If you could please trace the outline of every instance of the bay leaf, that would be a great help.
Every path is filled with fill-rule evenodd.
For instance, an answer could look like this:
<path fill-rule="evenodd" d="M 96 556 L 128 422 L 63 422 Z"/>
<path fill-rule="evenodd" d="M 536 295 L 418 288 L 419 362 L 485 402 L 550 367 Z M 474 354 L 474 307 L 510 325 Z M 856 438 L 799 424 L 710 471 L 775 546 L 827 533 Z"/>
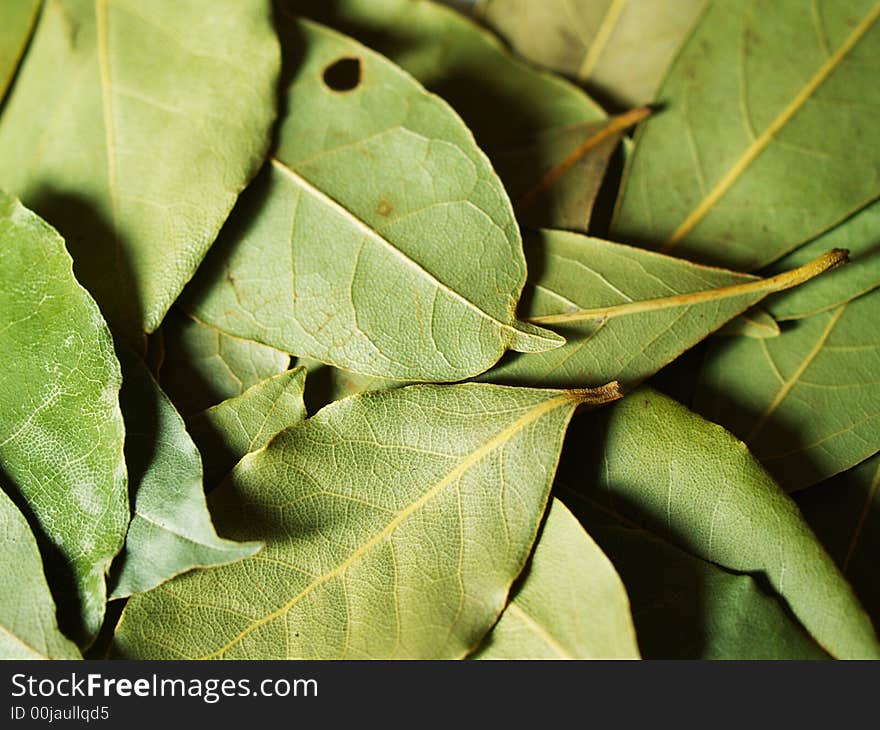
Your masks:
<path fill-rule="evenodd" d="M 562 337 L 516 319 L 515 308 L 527 275 L 519 231 L 503 187 L 471 135 L 452 109 L 383 57 L 352 40 L 315 23 L 288 18 L 282 21 L 282 41 L 293 70 L 285 82 L 284 107 L 292 111 L 281 121 L 278 149 L 257 185 L 251 187 L 187 294 L 186 308 L 200 320 L 226 332 L 360 373 L 404 380 L 450 381 L 464 379 L 488 369 L 508 349 L 538 351 L 562 345 Z M 450 256 L 456 247 L 467 255 Z"/>
<path fill-rule="evenodd" d="M 874 620 L 875 627 L 880 626 L 880 587 L 877 582 L 877 561 L 880 554 L 880 456 L 875 456 L 856 467 L 830 480 L 799 493 L 796 499 L 807 520 L 853 587 Z"/>
<path fill-rule="evenodd" d="M 778 322 L 762 307 L 754 307 L 730 321 L 714 334 L 721 336 L 745 336 L 760 339 L 779 336 L 781 332 Z"/>
<path fill-rule="evenodd" d="M 880 367 L 880 292 L 875 291 L 827 312 L 788 323 L 780 337 L 763 340 L 737 339 L 715 342 L 709 349 L 699 382 L 694 408 L 711 420 L 721 424 L 745 441 L 758 459 L 789 492 L 812 485 L 857 464 L 880 450 L 880 384 L 876 378 Z"/>
<path fill-rule="evenodd" d="M 39 13 L 41 0 L 16 0 L 15 2 L 5 3 L 3 10 L 3 22 L 0 26 L 0 104 L 4 97 L 11 84 L 28 43 Z"/>
<path fill-rule="evenodd" d="M 178 575 L 194 568 L 228 563 L 255 554 L 262 546 L 260 542 L 239 543 L 217 537 L 207 508 L 203 486 L 201 460 L 181 418 L 142 362 L 125 347 L 119 350 L 124 377 L 120 398 L 126 425 L 125 454 L 128 468 L 131 499 L 134 509 L 124 548 L 115 567 L 115 582 L 111 600 L 147 591 Z"/>
<path fill-rule="evenodd" d="M 265 446 L 271 438 L 284 429 L 304 419 L 306 414 L 303 396 L 306 374 L 305 368 L 299 367 L 271 377 L 253 386 L 240 395 L 222 402 L 196 415 L 190 426 L 192 437 L 201 452 L 204 465 L 206 487 L 210 489 L 221 481 L 242 457 Z"/>
<path fill-rule="evenodd" d="M 350 372 L 307 358 L 298 358 L 296 362 L 298 366 L 306 367 L 308 373 L 308 386 L 305 390 L 305 401 L 308 412 L 313 413 L 338 400 L 361 393 L 399 387 L 407 384 L 404 382 Z"/>
<path fill-rule="evenodd" d="M 844 248 L 850 252 L 850 264 L 808 285 L 769 297 L 765 305 L 775 318 L 781 320 L 796 319 L 832 309 L 880 286 L 880 200 L 866 207 L 827 233 L 800 247 L 770 267 L 767 273 L 772 274 L 801 265 L 829 248 Z"/>
<path fill-rule="evenodd" d="M 555 327 L 566 339 L 565 346 L 546 353 L 508 356 L 480 379 L 504 384 L 561 387 L 583 387 L 618 379 L 628 387 L 648 377 L 738 314 L 762 300 L 770 292 L 796 284 L 842 261 L 842 252 L 832 253 L 808 266 L 774 279 L 758 279 L 744 274 L 696 265 L 684 260 L 568 232 L 546 230 L 526 235 L 525 244 L 531 281 L 523 299 L 532 322 Z"/>
<path fill-rule="evenodd" d="M 271 136 L 279 60 L 278 42 L 272 29 L 269 2 L 230 3 L 220 9 L 210 0 L 154 0 L 146 4 L 125 0 L 47 0 L 38 28 L 0 122 L 0 185 L 15 193 L 59 228 L 71 248 L 78 277 L 97 299 L 106 317 L 132 340 L 157 327 L 210 246 L 241 191 L 262 163 Z"/>
<path fill-rule="evenodd" d="M 623 107 L 649 103 L 655 99 L 657 89 L 669 65 L 706 5 L 706 0 L 547 0 L 538 2 L 527 0 L 482 0 L 477 7 L 477 16 L 499 34 L 519 53 L 542 66 L 556 70 L 582 83 L 599 98 Z"/>
<path fill-rule="evenodd" d="M 290 356 L 286 353 L 256 342 L 235 337 L 193 319 L 174 307 L 169 313 L 158 332 L 161 336 L 162 348 L 161 363 L 158 369 L 158 379 L 163 389 L 186 420 L 197 413 L 226 400 L 240 395 L 253 386 L 272 376 L 285 372 L 290 365 Z"/>
<path fill-rule="evenodd" d="M 880 53 L 880 6 L 873 0 L 803 2 L 799 0 L 759 0 L 755 2 L 710 2 L 658 92 L 665 109 L 642 128 L 625 178 L 612 231 L 613 237 L 688 258 L 742 270 L 757 270 L 827 230 L 880 196 L 880 127 L 875 123 L 880 100 L 876 79 L 876 59 Z"/>
<path fill-rule="evenodd" d="M 4 588 L 0 595 L 0 659 L 79 659 L 80 655 L 75 645 L 62 635 L 58 627 L 55 615 L 56 608 L 44 575 L 39 549 L 26 520 L 4 491 L 0 488 L 0 572 Z"/>
<path fill-rule="evenodd" d="M 526 563 L 544 511 L 567 423 L 578 403 L 618 397 L 614 386 L 600 392 L 517 389 L 481 384 L 461 384 L 449 386 L 419 385 L 346 398 L 277 435 L 266 447 L 245 457 L 214 495 L 223 528 L 235 539 L 265 538 L 268 544 L 261 554 L 228 566 L 190 573 L 129 601 L 115 637 L 115 655 L 128 658 L 454 658 L 466 656 L 477 646 L 504 608 L 510 586 Z"/>
<path fill-rule="evenodd" d="M 821 647 L 836 658 L 880 658 L 880 645 L 871 622 L 843 575 L 812 532 L 792 499 L 788 497 L 737 438 L 661 394 L 643 388 L 587 421 L 581 419 L 572 431 L 560 469 L 560 482 L 702 558 L 732 571 L 753 573 L 769 582 Z M 746 343 L 771 343 L 780 338 L 757 340 L 738 338 Z"/>
<path fill-rule="evenodd" d="M 625 129 L 646 117 L 646 109 L 609 120 L 599 105 L 574 85 L 513 58 L 494 36 L 468 18 L 428 0 L 341 0 L 330 4 L 321 0 L 285 0 L 280 6 L 293 14 L 303 14 L 339 29 L 387 56 L 418 79 L 427 89 L 449 101 L 472 131 L 480 147 L 488 154 L 514 204 L 518 219 L 525 225 L 587 231 L 591 210 L 607 167 Z"/>
<path fill-rule="evenodd" d="M 122 379 L 109 331 L 93 299 L 74 278 L 71 259 L 59 233 L 11 197 L 0 192 L 0 350 L 4 358 L 4 373 L 0 383 L 0 468 L 14 500 L 24 512 L 37 537 L 49 582 L 59 610 L 60 629 L 80 645 L 88 644 L 100 626 L 106 599 L 105 574 L 124 541 L 129 514 L 123 453 L 124 427 L 117 397 Z"/>
<path fill-rule="evenodd" d="M 766 592 L 752 575 L 732 573 L 682 550 L 646 531 L 620 525 L 589 528 L 623 578 L 630 596 L 633 617 L 643 657 L 648 659 L 776 660 L 828 659 L 828 654 L 821 649 L 775 595 Z"/>
<path fill-rule="evenodd" d="M 532 556 L 519 585 L 497 623 L 472 658 L 477 659 L 640 659 L 626 591 L 612 564 L 561 501 L 553 499 Z"/>

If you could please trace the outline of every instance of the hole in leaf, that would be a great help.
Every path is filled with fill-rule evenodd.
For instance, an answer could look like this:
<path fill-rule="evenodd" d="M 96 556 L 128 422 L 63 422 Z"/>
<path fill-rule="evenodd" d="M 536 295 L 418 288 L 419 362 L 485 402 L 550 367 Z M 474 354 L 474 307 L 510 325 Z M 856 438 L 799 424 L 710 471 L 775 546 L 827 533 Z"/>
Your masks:
<path fill-rule="evenodd" d="M 326 67 L 323 73 L 323 79 L 325 84 L 331 89 L 338 92 L 344 92 L 353 90 L 361 83 L 361 62 L 359 58 L 353 57 L 345 57 L 337 60 Z"/>

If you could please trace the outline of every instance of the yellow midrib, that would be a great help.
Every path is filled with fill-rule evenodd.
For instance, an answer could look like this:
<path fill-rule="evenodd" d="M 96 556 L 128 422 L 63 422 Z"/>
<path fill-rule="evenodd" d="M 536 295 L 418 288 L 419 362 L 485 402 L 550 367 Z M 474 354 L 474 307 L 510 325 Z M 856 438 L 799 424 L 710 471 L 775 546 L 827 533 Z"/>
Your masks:
<path fill-rule="evenodd" d="M 594 70 L 606 46 L 628 0 L 612 0 L 596 32 L 592 43 L 576 74 L 579 81 L 586 81 Z"/>
<path fill-rule="evenodd" d="M 304 598 L 326 582 L 342 574 L 375 547 L 393 534 L 398 527 L 484 458 L 508 441 L 516 434 L 548 413 L 564 405 L 574 408 L 579 401 L 575 396 L 565 393 L 541 403 L 477 448 L 443 478 L 427 490 L 416 500 L 400 512 L 376 534 L 330 571 L 319 576 L 286 603 L 274 611 L 254 621 L 220 648 L 203 656 L 198 659 L 212 659 L 223 655 L 255 630 L 285 615 Z"/>
<path fill-rule="evenodd" d="M 692 306 L 723 299 L 748 295 L 761 296 L 782 291 L 803 283 L 820 274 L 844 263 L 847 259 L 848 252 L 841 249 L 834 249 L 809 263 L 796 269 L 765 279 L 757 279 L 743 283 L 694 292 L 603 307 L 535 317 L 528 320 L 534 324 L 549 325 L 591 320 L 606 320 L 616 317 L 683 306 Z"/>
<path fill-rule="evenodd" d="M 832 315 L 828 323 L 812 348 L 788 380 L 784 382 L 771 403 L 759 418 L 748 435 L 743 441 L 748 445 L 756 438 L 771 417 L 783 402 L 824 347 L 833 330 L 848 306 L 844 304 Z"/>
<path fill-rule="evenodd" d="M 576 657 L 569 652 L 540 624 L 534 619 L 514 601 L 505 608 L 505 612 L 513 616 L 522 623 L 533 633 L 537 636 L 556 654 L 563 659 L 575 659 Z"/>
<path fill-rule="evenodd" d="M 761 134 L 749 146 L 738 160 L 680 224 L 666 241 L 660 250 L 665 253 L 672 249 L 679 243 L 702 221 L 715 205 L 730 189 L 739 178 L 766 148 L 779 131 L 793 118 L 820 86 L 841 63 L 858 43 L 880 16 L 880 2 L 878 2 L 841 45 L 825 62 L 803 88 Z"/>

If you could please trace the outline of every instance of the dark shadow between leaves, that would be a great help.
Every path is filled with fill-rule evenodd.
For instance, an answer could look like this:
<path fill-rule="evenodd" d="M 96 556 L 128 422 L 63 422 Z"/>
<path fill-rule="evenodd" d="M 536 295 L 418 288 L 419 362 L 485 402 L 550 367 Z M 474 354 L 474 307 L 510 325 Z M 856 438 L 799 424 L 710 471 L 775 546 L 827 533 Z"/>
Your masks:
<path fill-rule="evenodd" d="M 142 312 L 142 299 L 129 255 L 130 245 L 114 231 L 114 225 L 102 215 L 95 204 L 87 198 L 78 194 L 45 185 L 22 201 L 59 231 L 73 260 L 74 273 L 78 281 L 91 293 L 112 329 L 117 330 L 131 325 L 130 318 Z M 137 348 L 143 348 L 143 341 L 130 343 Z M 95 256 L 97 250 L 103 255 Z"/>

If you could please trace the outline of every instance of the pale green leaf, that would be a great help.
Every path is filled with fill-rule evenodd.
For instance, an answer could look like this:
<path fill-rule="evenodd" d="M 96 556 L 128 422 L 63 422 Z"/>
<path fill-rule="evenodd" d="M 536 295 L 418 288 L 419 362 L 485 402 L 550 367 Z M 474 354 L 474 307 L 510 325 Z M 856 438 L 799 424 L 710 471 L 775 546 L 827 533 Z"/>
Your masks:
<path fill-rule="evenodd" d="M 753 573 L 766 579 L 788 604 L 796 617 L 826 651 L 837 658 L 880 658 L 880 646 L 870 620 L 844 577 L 811 531 L 794 502 L 786 495 L 741 442 L 718 426 L 708 422 L 669 398 L 644 388 L 583 423 L 583 431 L 572 432 L 566 458 L 559 469 L 561 482 L 697 555 L 732 571 Z M 762 340 L 740 339 L 750 343 L 773 342 L 777 339 Z"/>
<path fill-rule="evenodd" d="M 880 68 L 880 4 L 873 0 L 814 0 L 753 0 L 751 2 L 711 2 L 659 90 L 666 108 L 641 129 L 623 188 L 612 233 L 618 239 L 659 248 L 662 252 L 742 270 L 759 269 L 826 230 L 880 196 L 880 86 L 875 82 Z"/>
<path fill-rule="evenodd" d="M 740 338 L 717 342 L 710 348 L 700 379 L 695 408 L 707 418 L 721 424 L 745 441 L 754 454 L 789 492 L 803 488 L 856 465 L 880 449 L 880 294 L 875 291 L 830 311 L 788 323 L 780 337 L 763 340 Z"/>
<path fill-rule="evenodd" d="M 125 454 L 128 467 L 131 498 L 134 510 L 124 549 L 119 558 L 111 598 L 120 598 L 147 591 L 179 574 L 194 568 L 228 563 L 254 554 L 262 547 L 259 542 L 239 543 L 218 538 L 206 505 L 199 454 L 179 415 L 139 359 L 125 349 L 120 348 L 120 358 L 123 365 L 124 381 L 120 397 L 126 428 Z"/>
<path fill-rule="evenodd" d="M 122 546 L 129 517 L 123 449 L 124 429 L 118 399 L 121 377 L 109 331 L 95 303 L 73 276 L 71 259 L 59 234 L 10 196 L 0 193 L 0 350 L 3 354 L 4 372 L 0 384 L 0 462 L 4 476 L 18 504 L 26 505 L 28 521 L 38 538 L 49 582 L 59 607 L 61 630 L 81 644 L 87 644 L 101 625 L 106 599 L 105 575 L 112 560 Z"/>
<path fill-rule="evenodd" d="M 875 456 L 853 469 L 799 494 L 797 500 L 807 520 L 852 585 L 871 615 L 876 626 L 880 625 L 880 585 L 877 580 L 877 568 L 880 555 L 880 456 Z"/>
<path fill-rule="evenodd" d="M 769 273 L 777 273 L 803 264 L 830 248 L 842 248 L 850 251 L 850 264 L 808 285 L 769 297 L 765 305 L 778 320 L 797 319 L 834 308 L 880 286 L 880 201 L 876 201 L 827 233 L 802 246 L 769 268 Z"/>
<path fill-rule="evenodd" d="M 245 457 L 215 494 L 223 527 L 235 538 L 265 537 L 268 546 L 259 555 L 226 567 L 192 572 L 128 603 L 116 636 L 116 654 L 127 658 L 453 658 L 465 656 L 477 646 L 504 608 L 509 588 L 527 560 L 545 508 L 565 429 L 576 405 L 591 393 L 506 388 L 481 383 L 448 386 L 418 385 L 344 399 L 279 434 L 263 449 Z"/>
<path fill-rule="evenodd" d="M 553 500 L 532 557 L 516 590 L 498 622 L 472 658 L 481 659 L 639 659 L 639 654 L 626 591 L 612 564 L 565 506 L 557 500 Z"/>
<path fill-rule="evenodd" d="M 205 469 L 205 485 L 210 489 L 221 481 L 242 457 L 261 448 L 280 431 L 303 420 L 306 416 L 303 394 L 306 372 L 305 368 L 298 367 L 267 379 L 253 386 L 240 395 L 210 408 L 194 417 L 190 426 L 191 434 L 201 453 Z"/>
<path fill-rule="evenodd" d="M 287 0 L 281 5 L 335 27 L 387 56 L 452 105 L 472 131 L 480 147 L 487 153 L 507 190 L 521 223 L 535 227 L 551 227 L 586 231 L 591 209 L 610 157 L 625 128 L 639 120 L 607 120 L 604 111 L 580 89 L 558 77 L 538 70 L 512 57 L 493 35 L 461 15 L 430 0 L 342 0 L 331 3 L 320 0 Z"/>
<path fill-rule="evenodd" d="M 215 3 L 208 0 L 47 0 L 38 28 L 0 123 L 0 183 L 60 228 L 72 251 L 78 276 L 94 295 L 108 319 L 131 338 L 156 328 L 210 246 L 238 196 L 264 159 L 274 115 L 279 53 L 268 2 Z"/>
<path fill-rule="evenodd" d="M 282 373 L 288 369 L 290 362 L 288 354 L 260 343 L 231 336 L 215 328 L 200 323 L 173 307 L 157 333 L 161 343 L 161 361 L 158 368 L 158 379 L 163 389 L 185 418 L 228 399 L 238 396 L 254 385 L 269 377 Z"/>
<path fill-rule="evenodd" d="M 762 307 L 754 307 L 729 322 L 715 333 L 719 336 L 745 336 L 760 339 L 779 336 L 781 332 L 778 322 Z"/>
<path fill-rule="evenodd" d="M 0 575 L 3 581 L 3 589 L 0 593 L 0 659 L 80 659 L 78 649 L 59 632 L 55 614 L 55 606 L 43 573 L 43 567 L 38 547 L 25 518 L 5 493 L 0 488 Z"/>
<path fill-rule="evenodd" d="M 305 401 L 308 412 L 313 413 L 335 401 L 360 393 L 397 387 L 401 387 L 404 383 L 397 381 L 345 371 L 307 358 L 297 358 L 297 365 L 304 367 L 308 370 L 308 384 L 305 391 Z"/>
<path fill-rule="evenodd" d="M 316 24 L 287 17 L 282 22 L 284 51 L 301 59 L 285 88 L 284 108 L 291 110 L 280 125 L 279 144 L 269 167 L 247 195 L 189 291 L 185 306 L 202 321 L 232 334 L 361 373 L 393 378 L 442 381 L 463 379 L 487 370 L 506 350 L 541 351 L 563 344 L 557 335 L 517 320 L 514 312 L 526 275 L 520 236 L 508 199 L 492 167 L 452 109 L 387 60 L 350 39 Z M 449 256 L 450 246 L 468 251 L 467 256 Z"/>
<path fill-rule="evenodd" d="M 621 106 L 632 106 L 653 101 L 659 84 L 670 63 L 706 5 L 705 0 L 547 0 L 481 0 L 477 12 L 480 18 L 509 42 L 517 52 L 539 64 L 558 71 L 584 84 L 599 97 Z"/>
<path fill-rule="evenodd" d="M 4 4 L 2 10 L 3 16 L 0 25 L 0 104 L 11 84 L 25 50 L 38 16 L 41 0 L 7 0 Z"/>
<path fill-rule="evenodd" d="M 591 527 L 590 531 L 614 564 L 623 579 L 629 593 L 636 630 L 643 657 L 647 659 L 712 659 L 716 660 L 803 659 L 825 659 L 829 658 L 778 599 L 762 590 L 760 582 L 750 575 L 731 573 L 710 562 L 698 558 L 643 530 L 619 526 Z"/>
<path fill-rule="evenodd" d="M 616 379 L 629 386 L 644 380 L 725 323 L 780 287 L 789 286 L 822 269 L 825 264 L 817 265 L 814 271 L 791 272 L 780 279 L 761 280 L 747 275 L 697 265 L 676 258 L 562 231 L 542 231 L 525 237 L 531 283 L 524 296 L 527 314 L 536 322 L 555 327 L 567 340 L 563 347 L 544 353 L 509 356 L 480 379 L 507 384 L 576 387 L 595 385 Z M 831 265 L 840 259 L 833 256 L 825 263 Z"/>

